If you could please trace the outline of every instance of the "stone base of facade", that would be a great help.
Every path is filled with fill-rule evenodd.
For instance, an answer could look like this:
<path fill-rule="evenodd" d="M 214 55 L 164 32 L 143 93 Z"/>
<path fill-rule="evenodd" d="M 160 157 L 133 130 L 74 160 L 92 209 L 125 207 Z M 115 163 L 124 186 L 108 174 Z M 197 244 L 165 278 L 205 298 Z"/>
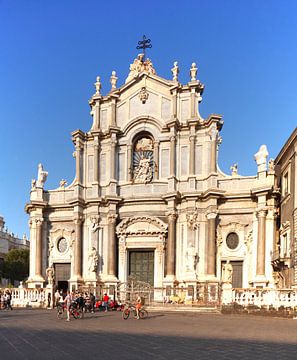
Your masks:
<path fill-rule="evenodd" d="M 43 288 L 45 284 L 45 279 L 41 276 L 35 276 L 34 278 L 30 278 L 26 281 L 28 288 Z"/>

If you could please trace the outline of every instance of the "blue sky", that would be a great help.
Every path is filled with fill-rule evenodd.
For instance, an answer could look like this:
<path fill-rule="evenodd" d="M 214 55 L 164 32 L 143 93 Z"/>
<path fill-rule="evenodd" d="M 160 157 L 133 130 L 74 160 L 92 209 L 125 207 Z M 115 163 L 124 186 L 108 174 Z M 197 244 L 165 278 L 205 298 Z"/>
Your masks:
<path fill-rule="evenodd" d="M 255 0 L 161 1 L 153 0 L 146 2 L 137 1 L 53 0 L 0 0 L 0 120 L 1 130 L 0 213 L 4 216 L 9 229 L 17 234 L 29 233 L 24 207 L 29 198 L 31 179 L 37 177 L 37 165 L 40 161 L 49 173 L 46 189 L 56 188 L 63 177 L 70 183 L 75 175 L 75 162 L 72 156 L 73 146 L 70 133 L 79 128 L 87 132 L 91 125 L 88 100 L 94 92 L 93 84 L 97 75 L 101 76 L 104 95 L 110 90 L 109 78 L 112 70 L 116 70 L 120 86 L 128 74 L 129 65 L 138 53 L 135 48 L 144 33 L 151 39 L 153 46 L 148 55 L 152 60 L 158 75 L 170 79 L 173 61 L 178 61 L 180 68 L 180 82 L 187 83 L 190 64 L 194 61 L 198 64 L 198 78 L 206 85 L 200 110 L 205 118 L 211 113 L 222 113 L 224 121 L 222 133 L 223 142 L 220 149 L 219 164 L 222 170 L 229 173 L 231 164 L 237 162 L 240 175 L 252 175 L 256 173 L 256 167 L 253 157 L 261 144 L 266 143 L 271 157 L 275 157 L 297 124 L 297 58 L 296 1 Z"/>

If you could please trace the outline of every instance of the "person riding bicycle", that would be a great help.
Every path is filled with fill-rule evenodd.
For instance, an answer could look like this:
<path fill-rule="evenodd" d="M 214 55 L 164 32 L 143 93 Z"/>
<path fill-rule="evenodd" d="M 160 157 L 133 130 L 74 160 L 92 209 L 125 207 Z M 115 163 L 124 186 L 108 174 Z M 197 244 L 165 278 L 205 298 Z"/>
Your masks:
<path fill-rule="evenodd" d="M 136 303 L 135 307 L 136 311 L 136 316 L 137 314 L 136 318 L 139 319 L 139 311 L 142 305 L 142 300 L 140 295 L 138 294 L 136 294 Z"/>

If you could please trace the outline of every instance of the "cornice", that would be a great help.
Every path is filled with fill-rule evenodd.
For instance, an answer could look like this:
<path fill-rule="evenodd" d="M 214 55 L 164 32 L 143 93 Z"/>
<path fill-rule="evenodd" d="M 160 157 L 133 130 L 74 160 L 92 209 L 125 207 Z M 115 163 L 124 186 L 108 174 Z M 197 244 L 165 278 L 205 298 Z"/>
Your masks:
<path fill-rule="evenodd" d="M 280 151 L 275 160 L 275 164 L 278 164 L 281 160 L 282 158 L 288 150 L 291 145 L 295 143 L 293 142 L 297 142 L 297 126 L 293 131 L 292 133 Z"/>

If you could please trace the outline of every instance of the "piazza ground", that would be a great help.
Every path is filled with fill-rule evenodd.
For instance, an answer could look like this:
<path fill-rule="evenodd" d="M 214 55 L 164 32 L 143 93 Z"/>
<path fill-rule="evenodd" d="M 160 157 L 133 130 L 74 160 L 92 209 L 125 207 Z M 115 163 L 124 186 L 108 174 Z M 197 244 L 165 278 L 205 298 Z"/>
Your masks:
<path fill-rule="evenodd" d="M 185 313 L 151 313 L 148 319 L 138 321 L 134 319 L 122 320 L 120 312 L 100 312 L 93 314 L 87 314 L 84 319 L 68 321 L 56 319 L 56 312 L 52 310 L 21 310 L 0 311 L 0 358 L 12 360 L 17 359 L 140 359 L 259 359 L 297 359 L 297 320 L 235 315 Z"/>

